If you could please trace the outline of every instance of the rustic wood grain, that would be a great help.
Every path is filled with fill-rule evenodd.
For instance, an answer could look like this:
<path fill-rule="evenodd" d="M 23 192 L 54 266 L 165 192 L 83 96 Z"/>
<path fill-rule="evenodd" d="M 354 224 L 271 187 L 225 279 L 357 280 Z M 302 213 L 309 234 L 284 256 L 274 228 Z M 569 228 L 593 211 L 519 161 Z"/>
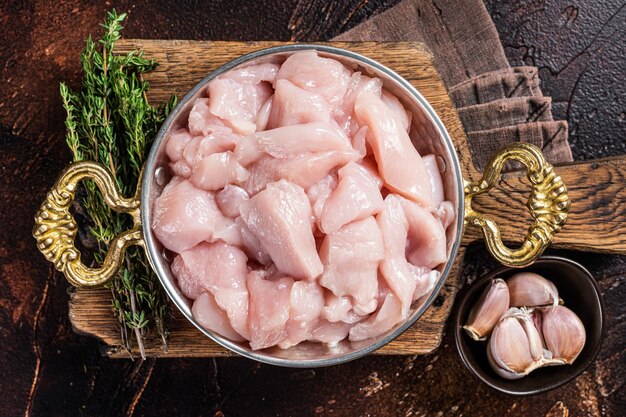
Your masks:
<path fill-rule="evenodd" d="M 117 45 L 119 53 L 141 48 L 147 57 L 157 60 L 159 67 L 144 77 L 151 85 L 147 98 L 154 103 L 166 101 L 172 94 L 183 95 L 212 70 L 240 55 L 278 44 L 280 42 L 204 42 L 182 41 L 124 40 Z M 444 87 L 433 66 L 431 54 L 420 43 L 404 43 L 382 44 L 370 42 L 358 43 L 332 42 L 335 46 L 348 47 L 353 51 L 367 55 L 392 68 L 412 83 L 430 101 L 449 131 L 459 151 L 463 152 L 466 139 L 459 120 Z M 375 353 L 381 354 L 425 354 L 434 351 L 440 344 L 446 320 L 449 315 L 459 284 L 459 277 L 463 256 L 462 252 L 457 258 L 449 278 L 436 303 L 428 309 L 419 321 L 401 336 Z M 128 357 L 128 352 L 118 348 L 121 343 L 115 320 L 111 314 L 109 289 L 76 290 L 70 301 L 70 318 L 76 332 L 97 336 L 110 347 L 104 351 L 112 357 Z M 146 352 L 152 356 L 181 357 L 186 356 L 228 356 L 232 354 L 202 334 L 176 310 L 172 326 L 171 340 L 167 352 L 162 351 L 158 340 L 149 341 L 146 345 Z"/>

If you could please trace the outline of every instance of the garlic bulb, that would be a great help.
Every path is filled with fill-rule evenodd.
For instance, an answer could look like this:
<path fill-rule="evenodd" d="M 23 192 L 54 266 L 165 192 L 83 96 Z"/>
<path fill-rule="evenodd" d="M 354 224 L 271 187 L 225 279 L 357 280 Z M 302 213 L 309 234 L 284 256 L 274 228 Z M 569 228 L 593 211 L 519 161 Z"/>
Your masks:
<path fill-rule="evenodd" d="M 558 305 L 544 309 L 542 313 L 542 331 L 546 346 L 551 351 L 553 358 L 562 360 L 564 363 L 569 364 L 573 363 L 583 349 L 586 339 L 586 332 L 583 324 L 576 314 L 566 307 Z"/>
<path fill-rule="evenodd" d="M 491 281 L 490 285 L 484 290 L 480 298 L 470 311 L 467 324 L 462 328 L 475 340 L 484 340 L 491 332 L 500 319 L 509 308 L 509 290 L 504 280 L 498 278 Z"/>
<path fill-rule="evenodd" d="M 513 307 L 534 307 L 550 305 L 557 305 L 559 301 L 558 291 L 553 283 L 539 275 L 531 272 L 520 272 L 509 278 L 506 282 L 509 288 L 510 298 L 510 305 Z"/>
<path fill-rule="evenodd" d="M 563 364 L 562 360 L 554 359 L 551 353 L 544 348 L 540 333 L 534 324 L 531 310 L 510 308 L 494 329 L 487 347 L 488 360 L 493 370 L 500 376 L 506 379 L 519 379 L 537 368 L 548 365 Z"/>

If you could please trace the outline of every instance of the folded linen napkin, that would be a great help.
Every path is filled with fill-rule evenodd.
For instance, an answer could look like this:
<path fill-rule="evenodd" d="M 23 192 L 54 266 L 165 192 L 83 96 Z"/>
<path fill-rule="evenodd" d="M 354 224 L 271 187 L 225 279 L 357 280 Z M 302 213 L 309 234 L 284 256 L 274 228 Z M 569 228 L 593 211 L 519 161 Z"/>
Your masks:
<path fill-rule="evenodd" d="M 542 148 L 551 162 L 564 162 L 572 159 L 567 137 L 567 123 L 563 121 L 553 121 L 550 108 L 551 100 L 543 100 L 536 68 L 530 67 L 511 68 L 505 55 L 495 27 L 482 1 L 478 0 L 403 0 L 398 4 L 339 36 L 334 40 L 353 41 L 416 41 L 425 43 L 433 54 L 435 65 L 442 78 L 459 113 L 468 137 L 469 146 L 475 165 L 480 169 L 484 168 L 490 154 L 504 144 L 514 141 L 530 142 Z"/>

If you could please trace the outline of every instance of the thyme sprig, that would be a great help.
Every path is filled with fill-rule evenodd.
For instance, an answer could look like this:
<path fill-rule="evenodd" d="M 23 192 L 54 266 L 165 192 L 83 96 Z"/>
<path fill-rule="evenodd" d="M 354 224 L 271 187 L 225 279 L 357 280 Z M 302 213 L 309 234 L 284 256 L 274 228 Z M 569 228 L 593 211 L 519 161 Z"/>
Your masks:
<path fill-rule="evenodd" d="M 62 82 L 60 86 L 60 93 L 66 113 L 66 140 L 75 161 L 91 160 L 101 163 L 110 171 L 123 194 L 129 196 L 134 194 L 145 159 L 158 129 L 177 101 L 174 95 L 167 104 L 157 107 L 150 106 L 146 98 L 148 83 L 140 78 L 140 74 L 155 69 L 157 62 L 144 58 L 141 51 L 134 51 L 124 54 L 114 54 L 115 43 L 120 39 L 126 14 L 111 10 L 102 25 L 104 32 L 99 40 L 95 41 L 90 37 L 86 40 L 86 48 L 80 57 L 83 71 L 81 91 L 73 92 Z M 167 348 L 167 321 L 169 311 L 166 297 L 143 252 L 136 247 L 132 247 L 126 251 L 124 266 L 109 284 L 112 296 L 112 309 L 119 322 L 123 346 L 131 353 L 133 337 L 143 359 L 145 355 L 144 341 L 148 335 L 155 332 L 161 340 L 163 348 Z M 100 263 L 104 260 L 108 246 L 115 236 L 132 227 L 132 219 L 127 215 L 114 212 L 108 207 L 92 181 L 85 181 L 85 197 L 79 202 L 91 219 L 90 233 L 99 244 L 94 257 L 95 262 Z"/>

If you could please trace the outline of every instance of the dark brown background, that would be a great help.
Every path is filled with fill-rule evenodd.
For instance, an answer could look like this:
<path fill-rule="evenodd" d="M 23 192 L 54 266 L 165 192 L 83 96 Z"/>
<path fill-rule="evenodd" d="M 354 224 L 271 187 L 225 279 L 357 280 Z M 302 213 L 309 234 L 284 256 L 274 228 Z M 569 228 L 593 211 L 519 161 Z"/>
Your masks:
<path fill-rule="evenodd" d="M 165 0 L 153 2 L 17 1 L 0 1 L 0 305 L 0 415 L 104 416 L 127 415 L 223 415 L 229 416 L 304 415 L 354 416 L 359 415 L 524 415 L 624 415 L 626 408 L 626 351 L 625 289 L 626 257 L 573 253 L 566 254 L 586 265 L 597 276 L 605 298 L 607 331 L 601 352 L 594 366 L 571 383 L 547 394 L 525 399 L 503 396 L 483 386 L 461 366 L 449 333 L 438 351 L 426 357 L 367 357 L 346 365 L 326 369 L 298 370 L 276 368 L 241 359 L 148 360 L 144 363 L 102 358 L 97 341 L 74 334 L 67 318 L 67 283 L 36 250 L 30 234 L 33 215 L 45 193 L 70 156 L 63 140 L 63 114 L 58 95 L 58 82 L 65 80 L 75 87 L 79 78 L 78 54 L 88 33 L 97 33 L 107 7 L 131 12 L 124 36 L 141 38 L 318 40 L 330 38 L 394 4 L 397 0 L 288 1 L 189 1 L 179 4 Z M 622 0 L 552 1 L 521 0 L 506 2 L 486 1 L 512 65 L 530 64 L 539 66 L 544 94 L 554 97 L 554 116 L 570 122 L 570 138 L 576 160 L 626 154 L 624 87 L 626 11 Z M 469 280 L 495 266 L 478 246 L 467 255 L 465 274 Z"/>

